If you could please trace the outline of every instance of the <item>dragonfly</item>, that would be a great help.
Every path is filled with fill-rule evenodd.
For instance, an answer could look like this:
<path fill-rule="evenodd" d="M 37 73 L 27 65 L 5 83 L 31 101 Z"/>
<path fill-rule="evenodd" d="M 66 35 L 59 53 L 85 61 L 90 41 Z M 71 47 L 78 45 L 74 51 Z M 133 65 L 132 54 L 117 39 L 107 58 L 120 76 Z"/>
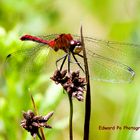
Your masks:
<path fill-rule="evenodd" d="M 129 66 L 122 62 L 123 58 L 126 58 L 133 54 L 132 53 L 132 52 L 139 57 L 140 57 L 140 45 L 127 43 L 122 43 L 118 42 L 108 41 L 96 39 L 89 37 L 84 37 L 84 40 L 87 54 L 87 58 L 90 69 L 90 72 L 92 79 L 102 81 L 117 83 L 126 82 L 130 82 L 134 79 L 135 73 L 133 69 Z M 72 63 L 76 64 L 84 73 L 84 69 L 83 67 L 84 65 L 82 61 L 83 57 L 82 53 L 83 49 L 80 39 L 81 39 L 80 36 L 76 35 L 61 33 L 63 34 L 53 34 L 45 36 L 40 36 L 24 35 L 19 39 L 22 41 L 30 41 L 39 44 L 28 49 L 22 49 L 12 53 L 8 54 L 6 58 L 6 62 L 9 63 L 11 59 L 15 58 L 15 56 L 22 55 L 26 56 L 26 62 L 30 61 L 31 63 L 27 63 L 31 65 L 32 65 L 32 63 L 39 53 L 40 52 L 46 49 L 50 49 L 56 53 L 61 52 L 65 53 L 60 57 L 60 58 L 56 60 L 56 66 L 58 69 L 58 64 L 61 60 L 62 61 L 60 67 L 59 65 L 59 70 L 61 71 L 67 59 L 68 69 L 69 71 L 71 67 L 70 64 Z M 52 56 L 49 58 L 51 62 Z M 46 67 L 49 69 L 47 66 Z"/>

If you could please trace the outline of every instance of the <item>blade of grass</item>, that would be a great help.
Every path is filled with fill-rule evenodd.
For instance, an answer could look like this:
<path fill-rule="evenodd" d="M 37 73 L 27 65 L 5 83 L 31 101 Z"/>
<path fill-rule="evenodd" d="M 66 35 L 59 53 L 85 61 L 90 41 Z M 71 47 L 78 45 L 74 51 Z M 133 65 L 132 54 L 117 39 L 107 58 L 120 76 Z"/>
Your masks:
<path fill-rule="evenodd" d="M 86 51 L 84 41 L 82 29 L 82 25 L 81 27 L 80 33 L 81 37 L 81 42 L 83 49 L 83 55 L 84 61 L 85 71 L 86 77 L 87 87 L 86 94 L 85 109 L 85 115 L 84 130 L 84 140 L 89 140 L 89 133 L 90 121 L 91 107 L 91 98 L 90 87 L 89 72 L 88 64 L 86 55 Z"/>

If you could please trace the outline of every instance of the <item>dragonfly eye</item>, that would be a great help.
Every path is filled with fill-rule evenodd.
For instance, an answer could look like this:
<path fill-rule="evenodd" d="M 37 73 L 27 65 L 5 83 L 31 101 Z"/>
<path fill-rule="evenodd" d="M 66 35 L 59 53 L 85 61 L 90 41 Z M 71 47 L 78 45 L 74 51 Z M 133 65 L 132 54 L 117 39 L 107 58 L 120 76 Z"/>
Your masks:
<path fill-rule="evenodd" d="M 77 41 L 74 49 L 74 53 L 75 53 L 79 54 L 82 50 L 83 49 L 80 41 Z"/>
<path fill-rule="evenodd" d="M 79 53 L 83 50 L 82 49 L 81 43 L 82 42 L 73 40 L 70 42 L 71 46 L 73 52 L 78 54 Z"/>

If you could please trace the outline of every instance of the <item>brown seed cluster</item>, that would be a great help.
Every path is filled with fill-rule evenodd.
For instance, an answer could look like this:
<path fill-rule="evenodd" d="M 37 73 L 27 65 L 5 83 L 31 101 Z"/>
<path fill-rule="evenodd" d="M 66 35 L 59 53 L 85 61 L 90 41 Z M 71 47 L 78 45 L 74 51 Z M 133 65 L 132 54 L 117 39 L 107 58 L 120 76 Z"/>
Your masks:
<path fill-rule="evenodd" d="M 38 116 L 33 113 L 33 111 L 29 110 L 27 112 L 23 112 L 23 116 L 24 118 L 21 122 L 21 126 L 29 132 L 30 132 L 33 137 L 35 138 L 39 131 L 39 129 L 40 127 L 51 128 L 51 126 L 47 124 L 47 122 L 53 114 L 53 112 L 51 112 L 44 116 Z"/>
<path fill-rule="evenodd" d="M 54 81 L 55 81 L 56 84 L 61 84 L 63 88 L 67 91 L 67 93 L 71 94 L 72 96 L 76 98 L 80 101 L 83 101 L 84 98 L 83 95 L 85 88 L 86 82 L 85 78 L 81 78 L 79 75 L 79 71 L 73 72 L 67 76 L 67 70 L 62 71 L 62 72 L 58 70 L 56 70 L 53 76 L 53 77 L 50 78 Z"/>

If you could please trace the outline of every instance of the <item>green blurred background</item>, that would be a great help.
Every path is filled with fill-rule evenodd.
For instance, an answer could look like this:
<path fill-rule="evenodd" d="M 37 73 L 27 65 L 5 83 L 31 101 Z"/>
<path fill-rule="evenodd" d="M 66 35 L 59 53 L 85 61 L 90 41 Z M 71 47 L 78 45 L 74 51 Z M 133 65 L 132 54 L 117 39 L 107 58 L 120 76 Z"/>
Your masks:
<path fill-rule="evenodd" d="M 80 26 L 83 25 L 83 31 L 85 36 L 95 37 L 97 38 L 136 43 L 140 43 L 140 0 L 95 0 L 73 0 L 69 1 L 65 0 L 20 0 L 0 0 L 0 68 L 1 73 L 0 82 L 0 140 L 16 140 L 20 139 L 25 140 L 29 140 L 33 138 L 30 135 L 20 127 L 20 122 L 22 118 L 22 110 L 26 111 L 29 109 L 33 109 L 30 97 L 30 92 L 33 96 L 40 114 L 44 115 L 53 110 L 55 111 L 54 115 L 49 122 L 53 128 L 52 130 L 45 130 L 45 135 L 47 140 L 61 139 L 62 140 L 68 140 L 68 128 L 69 108 L 68 99 L 60 86 L 56 86 L 49 78 L 49 72 L 52 74 L 49 70 L 45 73 L 39 74 L 29 73 L 26 80 L 16 71 L 10 71 L 5 75 L 3 72 L 3 64 L 7 55 L 8 54 L 19 49 L 22 43 L 19 39 L 23 34 L 41 35 L 45 35 L 53 33 L 66 33 L 79 34 Z M 115 84 L 100 82 L 92 82 L 92 106 L 90 130 L 90 140 L 136 140 L 140 139 L 140 131 L 128 130 L 102 131 L 98 129 L 99 125 L 103 126 L 121 126 L 125 125 L 130 126 L 140 126 L 140 121 L 139 117 L 140 113 L 140 103 L 139 101 L 140 97 L 139 92 L 140 74 L 139 70 L 140 60 L 135 63 L 132 63 L 137 75 L 131 84 Z M 74 98 L 74 140 L 81 140 L 83 136 L 84 108 L 84 102 L 79 102 Z M 132 61 L 128 58 L 130 62 Z"/>

